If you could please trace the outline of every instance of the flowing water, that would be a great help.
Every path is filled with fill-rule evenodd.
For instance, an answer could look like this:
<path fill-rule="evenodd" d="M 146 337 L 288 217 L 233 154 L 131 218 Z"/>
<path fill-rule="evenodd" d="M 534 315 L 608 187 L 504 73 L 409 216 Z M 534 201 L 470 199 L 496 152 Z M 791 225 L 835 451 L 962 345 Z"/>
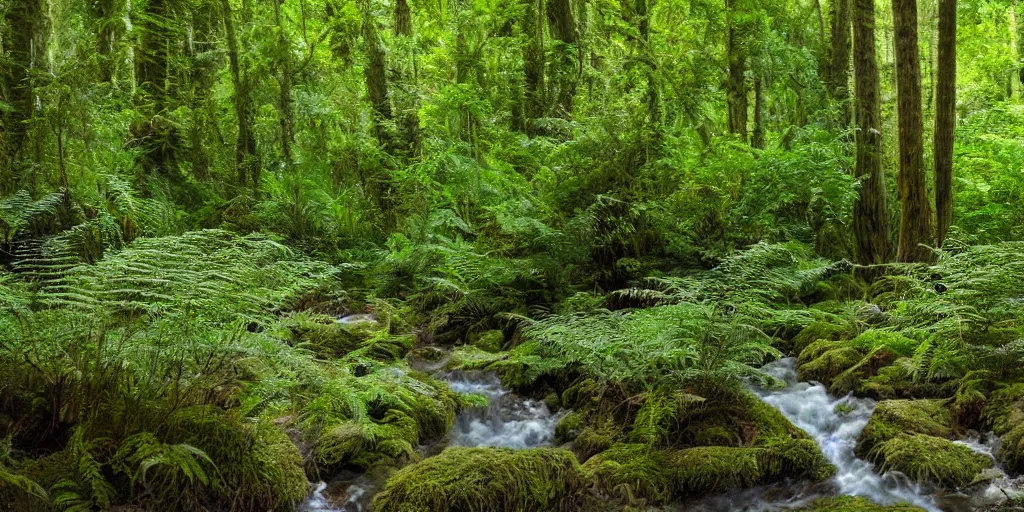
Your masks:
<path fill-rule="evenodd" d="M 991 480 L 963 493 L 942 493 L 930 488 L 919 486 L 898 472 L 879 474 L 871 463 L 860 459 L 854 454 L 857 438 L 869 420 L 876 404 L 873 400 L 849 396 L 838 398 L 830 396 L 823 384 L 798 382 L 795 358 L 786 358 L 767 365 L 763 370 L 785 383 L 784 388 L 771 390 L 754 390 L 760 398 L 780 411 L 796 426 L 806 432 L 817 442 L 826 458 L 837 467 L 837 474 L 828 482 L 817 484 L 795 482 L 759 488 L 703 500 L 685 508 L 691 511 L 723 511 L 728 510 L 761 511 L 778 511 L 799 508 L 820 497 L 836 495 L 862 496 L 880 504 L 908 503 L 932 512 L 969 512 L 1005 502 L 1011 496 L 1019 496 L 1019 482 L 1009 478 L 998 467 L 990 472 Z M 994 440 L 974 437 L 957 442 L 991 457 L 994 449 Z"/>
<path fill-rule="evenodd" d="M 562 416 L 553 414 L 543 402 L 519 397 L 503 387 L 498 377 L 492 373 L 454 372 L 443 377 L 451 389 L 459 393 L 480 395 L 487 398 L 488 406 L 465 409 L 458 416 L 448 439 L 441 445 L 468 447 L 504 447 L 518 449 L 549 446 L 553 443 L 555 426 Z M 362 512 L 368 509 L 369 502 L 379 483 L 364 475 L 342 473 L 329 483 L 320 482 L 310 497 L 299 507 L 299 512 Z M 428 455 L 442 447 L 423 447 L 424 455 Z M 361 317 L 358 321 L 367 321 Z"/>
<path fill-rule="evenodd" d="M 919 486 L 900 473 L 879 474 L 871 463 L 857 458 L 854 453 L 857 438 L 873 413 L 876 404 L 873 400 L 849 396 L 837 398 L 830 396 L 824 386 L 818 383 L 798 382 L 795 358 L 786 358 L 767 365 L 764 370 L 786 384 L 781 389 L 754 389 L 763 401 L 774 407 L 817 442 L 826 458 L 838 468 L 835 477 L 824 483 L 792 482 L 746 490 L 679 505 L 682 510 L 694 512 L 742 511 L 769 512 L 796 509 L 824 496 L 843 495 L 861 496 L 880 504 L 909 503 L 931 512 L 970 512 L 1004 502 L 1010 497 L 1021 496 L 1022 479 L 1011 479 L 997 468 L 989 472 L 990 480 L 962 493 L 938 493 L 935 489 Z M 494 374 L 453 372 L 443 378 L 455 392 L 486 396 L 487 407 L 472 408 L 459 413 L 449 438 L 432 448 L 435 453 L 445 446 L 524 448 L 550 446 L 561 414 L 552 414 L 543 402 L 518 397 L 501 386 L 500 380 Z M 377 484 L 363 474 L 341 474 L 329 484 L 320 483 L 314 493 L 300 508 L 300 512 L 364 512 Z M 975 436 L 957 442 L 989 456 L 996 448 L 997 439 Z M 430 447 L 424 447 L 424 454 L 429 455 Z M 364 316 L 353 320 L 368 321 Z"/>

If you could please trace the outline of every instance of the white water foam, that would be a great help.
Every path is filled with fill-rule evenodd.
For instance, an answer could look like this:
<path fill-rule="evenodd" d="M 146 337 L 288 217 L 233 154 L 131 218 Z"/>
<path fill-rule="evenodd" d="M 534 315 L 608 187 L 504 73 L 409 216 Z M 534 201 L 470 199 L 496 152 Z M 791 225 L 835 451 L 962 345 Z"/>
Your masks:
<path fill-rule="evenodd" d="M 499 378 L 493 374 L 465 374 L 457 372 L 449 375 L 446 380 L 454 391 L 465 394 L 476 394 L 485 396 L 488 400 L 488 406 L 468 409 L 459 414 L 452 432 L 451 445 L 467 447 L 504 447 L 517 449 L 550 446 L 554 438 L 554 429 L 561 416 L 553 414 L 543 402 L 518 397 L 502 386 Z"/>

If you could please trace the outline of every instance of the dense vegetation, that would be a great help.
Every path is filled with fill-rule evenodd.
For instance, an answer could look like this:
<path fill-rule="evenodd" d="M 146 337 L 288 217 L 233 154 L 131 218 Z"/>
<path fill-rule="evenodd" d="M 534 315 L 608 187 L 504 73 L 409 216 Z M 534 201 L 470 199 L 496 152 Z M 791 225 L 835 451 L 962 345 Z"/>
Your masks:
<path fill-rule="evenodd" d="M 952 490 L 972 485 L 995 462 L 955 442 L 973 430 L 1003 436 L 995 461 L 1011 475 L 1024 470 L 1024 28 L 1021 7 L 1009 0 L 504 0 L 0 0 L 0 511 L 295 510 L 315 482 L 344 471 L 366 472 L 384 484 L 373 505 L 379 511 L 635 510 L 780 481 L 827 480 L 835 471 L 811 438 L 748 389 L 779 384 L 761 365 L 784 356 L 798 357 L 800 378 L 881 402 L 856 444 L 858 456 L 921 483 Z M 461 410 L 481 405 L 482 396 L 457 394 L 421 363 L 445 370 L 497 372 L 505 385 L 562 412 L 554 449 L 450 448 L 436 455 Z M 806 510 L 889 510 L 861 498 L 831 497 Z M 352 313 L 373 313 L 375 322 L 338 322 Z"/>

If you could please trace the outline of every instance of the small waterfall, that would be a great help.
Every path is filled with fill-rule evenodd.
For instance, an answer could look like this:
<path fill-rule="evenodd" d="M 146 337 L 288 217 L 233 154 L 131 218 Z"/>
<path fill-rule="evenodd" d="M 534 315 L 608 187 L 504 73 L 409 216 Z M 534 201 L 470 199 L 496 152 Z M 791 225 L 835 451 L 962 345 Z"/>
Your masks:
<path fill-rule="evenodd" d="M 854 454 L 857 438 L 869 420 L 876 404 L 873 400 L 848 396 L 837 399 L 830 396 L 823 384 L 797 382 L 796 363 L 795 358 L 786 358 L 767 365 L 763 370 L 787 384 L 781 390 L 757 390 L 762 400 L 776 408 L 796 426 L 810 435 L 821 448 L 824 456 L 839 469 L 833 481 L 837 488 L 835 494 L 861 496 L 880 504 L 909 503 L 931 511 L 940 511 L 933 498 L 925 496 L 921 488 L 899 473 L 878 474 L 871 463 L 858 458 Z"/>
<path fill-rule="evenodd" d="M 525 448 L 550 446 L 553 440 L 555 426 L 562 416 L 552 414 L 543 402 L 518 397 L 502 387 L 500 380 L 495 374 L 468 374 L 458 372 L 448 375 L 447 382 L 454 391 L 465 394 L 476 394 L 485 396 L 488 400 L 488 406 L 466 410 L 459 415 L 452 433 L 451 445 L 469 447 L 490 447 Z"/>
<path fill-rule="evenodd" d="M 488 406 L 466 409 L 458 415 L 450 435 L 449 446 L 473 447 L 501 447 L 518 449 L 549 446 L 553 443 L 555 426 L 561 418 L 562 414 L 553 414 L 543 402 L 519 397 L 503 387 L 498 377 L 492 373 L 464 372 L 453 372 L 444 377 L 451 389 L 459 393 L 481 395 L 487 398 Z M 318 483 L 313 493 L 299 508 L 298 512 L 365 512 L 369 500 L 377 490 L 368 477 L 348 474 L 336 477 L 329 485 L 323 482 Z M 338 321 L 349 324 L 375 320 L 367 315 L 354 315 Z"/>

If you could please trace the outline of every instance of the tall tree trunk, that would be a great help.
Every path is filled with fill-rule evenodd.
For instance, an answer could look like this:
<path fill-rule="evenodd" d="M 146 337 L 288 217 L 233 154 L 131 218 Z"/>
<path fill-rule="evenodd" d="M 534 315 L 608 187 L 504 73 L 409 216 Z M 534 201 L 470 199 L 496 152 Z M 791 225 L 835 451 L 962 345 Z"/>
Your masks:
<path fill-rule="evenodd" d="M 956 26 L 957 4 L 956 0 L 939 0 L 938 45 L 938 69 L 936 89 L 936 108 L 934 136 L 937 228 L 937 244 L 941 248 L 952 220 L 953 212 L 952 178 L 953 174 L 953 151 L 956 114 Z"/>
<path fill-rule="evenodd" d="M 1018 61 L 1018 67 L 1017 72 L 1019 83 L 1024 87 L 1024 19 L 1022 19 L 1022 8 L 1019 0 L 1015 0 L 1013 10 L 1016 35 L 1016 48 Z M 1022 91 L 1021 95 L 1024 95 L 1024 91 Z"/>
<path fill-rule="evenodd" d="M 367 62 L 364 71 L 368 97 L 374 112 L 374 118 L 375 134 L 382 148 L 389 152 L 392 148 L 391 138 L 387 128 L 387 123 L 393 119 L 393 111 L 390 103 L 386 73 L 387 68 L 385 51 L 379 37 L 375 19 L 369 11 L 369 5 L 365 5 L 363 10 L 362 27 L 362 33 L 367 53 Z"/>
<path fill-rule="evenodd" d="M 409 6 L 407 0 L 396 0 L 394 8 L 394 31 L 395 35 L 400 36 L 411 37 L 413 33 L 412 28 L 411 11 Z"/>
<path fill-rule="evenodd" d="M 524 10 L 522 21 L 522 31 L 527 39 L 523 47 L 524 75 L 524 97 L 525 109 L 524 130 L 526 134 L 531 136 L 536 134 L 536 120 L 544 116 L 545 108 L 545 61 L 543 40 L 544 30 L 543 18 L 540 13 L 544 10 L 544 0 L 523 0 Z"/>
<path fill-rule="evenodd" d="M 96 25 L 96 40 L 100 78 L 104 82 L 111 82 L 117 69 L 116 58 L 117 45 L 125 29 L 125 25 L 121 18 L 126 7 L 124 0 L 97 0 L 92 4 Z"/>
<path fill-rule="evenodd" d="M 727 53 L 728 69 L 727 92 L 728 116 L 728 127 L 730 133 L 740 135 L 742 140 L 747 141 L 748 102 L 745 75 L 746 59 L 737 35 L 734 0 L 726 0 L 727 18 Z"/>
<path fill-rule="evenodd" d="M 410 157 L 419 152 L 420 142 L 419 119 L 418 115 L 419 103 L 414 91 L 409 91 L 414 84 L 408 78 L 409 73 L 404 70 L 402 65 L 399 61 L 393 69 L 397 90 L 395 96 L 395 105 L 397 109 L 398 124 L 401 131 L 401 148 L 406 157 Z M 413 35 L 411 12 L 407 0 L 396 0 L 394 14 L 394 33 L 396 37 L 411 40 Z M 407 61 L 412 69 L 413 80 L 415 80 L 415 50 L 410 50 Z M 411 41 L 406 47 L 413 48 Z"/>
<path fill-rule="evenodd" d="M 241 73 L 237 37 L 231 8 L 228 0 L 221 0 L 222 13 L 224 21 L 228 48 L 229 67 L 235 92 L 233 100 L 238 126 L 238 135 L 236 143 L 236 166 L 239 186 L 245 187 L 248 181 L 255 195 L 259 195 L 260 175 L 259 163 L 257 159 L 255 138 L 252 130 L 253 118 L 248 79 Z"/>
<path fill-rule="evenodd" d="M 28 134 L 28 121 L 33 117 L 34 91 L 31 69 L 36 66 L 37 59 L 43 55 L 42 42 L 46 39 L 41 36 L 44 15 L 40 0 L 17 0 L 7 7 L 5 21 L 11 36 L 9 40 L 0 39 L 0 54 L 7 52 L 9 56 L 8 64 L 0 67 L 0 100 L 10 106 L 10 110 L 0 110 L 0 195 L 12 192 L 18 187 L 24 167 L 21 161 Z"/>
<path fill-rule="evenodd" d="M 917 262 L 930 260 L 930 250 L 924 246 L 933 244 L 930 201 L 928 197 L 923 160 L 923 131 L 920 64 L 917 24 L 917 0 L 893 0 L 895 55 L 897 82 L 897 107 L 899 122 L 899 155 L 900 169 L 898 177 L 899 196 L 901 203 L 901 221 L 897 259 L 902 262 Z"/>
<path fill-rule="evenodd" d="M 754 126 L 751 141 L 751 147 L 758 149 L 764 149 L 766 144 L 765 139 L 765 132 L 763 124 L 763 100 L 762 79 L 758 76 L 754 81 Z"/>
<path fill-rule="evenodd" d="M 856 245 L 854 257 L 856 262 L 863 265 L 884 263 L 889 257 L 889 230 L 888 226 L 886 180 L 881 158 L 882 147 L 880 101 L 880 77 L 875 48 L 875 0 L 854 0 L 853 15 L 855 95 L 856 117 L 858 124 L 856 135 L 856 157 L 855 176 L 861 184 L 858 197 L 855 202 L 853 223 Z"/>
<path fill-rule="evenodd" d="M 547 12 L 552 38 L 560 43 L 557 52 L 556 74 L 558 89 L 558 108 L 560 116 L 567 119 L 572 118 L 573 108 L 573 102 L 576 90 L 577 74 L 576 64 L 578 63 L 579 37 L 571 0 L 549 0 L 547 4 Z"/>
<path fill-rule="evenodd" d="M 648 116 L 651 124 L 656 126 L 660 121 L 660 103 L 658 85 L 656 77 L 656 65 L 650 43 L 650 18 L 648 0 L 635 0 L 635 14 L 640 37 L 641 53 L 643 60 L 647 67 L 646 74 L 646 89 Z"/>
<path fill-rule="evenodd" d="M 167 0 L 150 0 L 146 6 L 145 15 L 139 22 L 140 42 L 135 51 L 135 70 L 136 86 L 133 101 L 135 110 L 141 113 L 140 119 L 132 124 L 131 131 L 134 142 L 140 149 L 139 161 L 143 174 L 138 177 L 144 179 L 156 173 L 171 174 L 176 168 L 176 128 L 162 115 L 167 107 L 168 64 L 172 45 L 174 19 Z"/>
<path fill-rule="evenodd" d="M 278 105 L 282 155 L 286 169 L 290 170 L 293 163 L 291 147 L 294 141 L 294 117 L 292 109 L 292 96 L 293 70 L 291 48 L 284 27 L 280 10 L 280 0 L 271 0 L 274 7 L 274 16 L 278 34 L 277 62 L 279 77 L 279 100 Z"/>
<path fill-rule="evenodd" d="M 849 96 L 850 38 L 850 7 L 849 0 L 833 0 L 831 35 L 831 46 L 828 79 L 828 90 L 832 100 L 839 104 L 841 109 L 840 120 L 842 127 L 848 126 L 850 121 Z"/>

